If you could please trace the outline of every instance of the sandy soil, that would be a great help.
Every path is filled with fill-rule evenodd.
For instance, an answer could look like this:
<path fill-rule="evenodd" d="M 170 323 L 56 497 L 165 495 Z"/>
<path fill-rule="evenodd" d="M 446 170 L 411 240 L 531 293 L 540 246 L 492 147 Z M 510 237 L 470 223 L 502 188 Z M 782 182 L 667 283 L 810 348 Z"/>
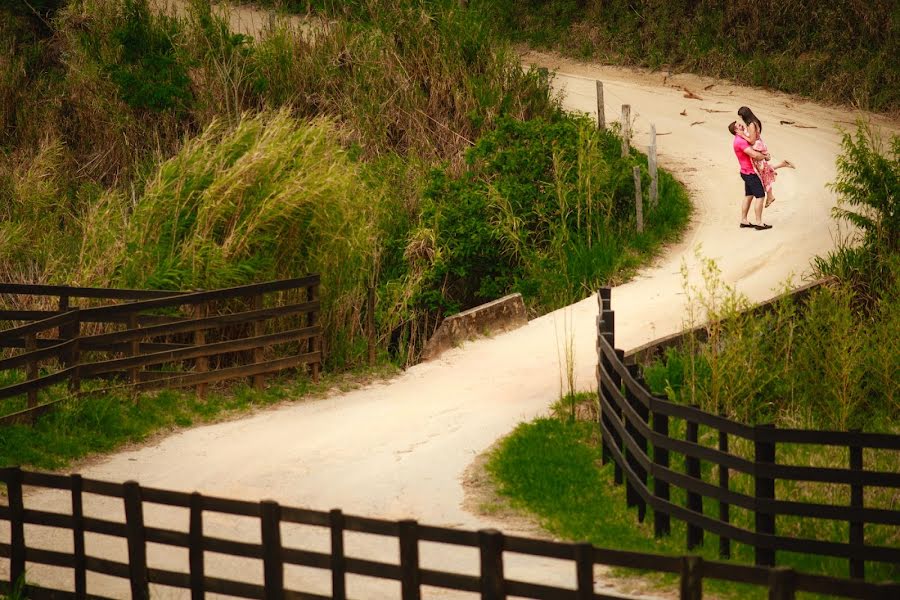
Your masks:
<path fill-rule="evenodd" d="M 142 448 L 127 450 L 92 463 L 81 471 L 87 477 L 118 481 L 133 479 L 145 485 L 246 499 L 274 499 L 284 504 L 394 519 L 413 518 L 424 523 L 470 529 L 499 526 L 509 533 L 534 533 L 531 524 L 474 514 L 465 500 L 464 481 L 472 461 L 519 423 L 547 413 L 549 404 L 560 395 L 563 365 L 558 350 L 566 334 L 574 335 L 577 387 L 594 388 L 596 301 L 593 297 L 535 320 L 519 330 L 465 344 L 434 361 L 415 366 L 393 380 L 325 399 L 284 406 L 241 419 L 179 432 Z M 828 213 L 836 200 L 825 185 L 834 178 L 840 137 L 834 126 L 849 127 L 856 115 L 843 109 L 823 107 L 790 97 L 691 76 L 674 77 L 578 63 L 532 52 L 523 61 L 559 70 L 553 84 L 564 92 L 567 109 L 595 111 L 594 80 L 604 81 L 607 121 L 615 119 L 621 104 L 630 103 L 634 120 L 634 144 L 644 150 L 651 122 L 657 129 L 660 165 L 675 172 L 691 191 L 697 212 L 684 239 L 628 283 L 613 289 L 617 345 L 625 350 L 681 329 L 684 304 L 680 267 L 683 261 L 696 278 L 695 247 L 718 262 L 723 278 L 757 302 L 773 296 L 790 276 L 802 278 L 812 257 L 833 247 L 834 226 Z M 790 158 L 797 171 L 781 171 L 777 184 L 779 200 L 764 215 L 772 231 L 738 229 L 738 206 L 743 189 L 726 129 L 741 104 L 750 105 L 764 122 L 766 139 L 776 158 Z M 554 560 L 529 560 L 512 555 L 507 562 L 507 576 L 540 583 L 574 586 L 574 567 Z M 476 551 L 422 544 L 422 565 L 461 572 L 478 572 Z M 362 557 L 396 561 L 397 543 L 359 534 L 348 539 L 347 552 Z M 258 525 L 246 519 L 211 516 L 206 530 L 221 537 L 259 541 Z M 208 557 L 211 574 L 263 580 L 260 562 Z M 399 597 L 399 585 L 362 578 L 350 578 L 350 595 L 360 598 Z M 311 570 L 287 569 L 289 587 L 329 594 L 328 579 Z M 287 545 L 327 551 L 327 534 L 286 527 L 282 532 Z M 148 510 L 147 523 L 187 530 L 187 513 L 154 506 Z M 121 558 L 126 544 L 101 535 L 87 541 L 90 555 Z M 187 554 L 150 546 L 151 564 L 184 569 Z M 92 575 L 88 588 L 108 596 L 125 597 L 128 583 Z M 72 586 L 68 571 L 30 566 L 29 580 Z M 48 529 L 28 527 L 28 542 L 65 549 L 71 543 Z M 60 494 L 30 493 L 28 506 L 68 511 L 68 499 Z M 90 497 L 85 507 L 93 514 L 122 518 L 122 505 Z M 598 569 L 597 591 L 622 586 L 605 580 Z M 426 597 L 461 597 L 466 595 L 426 589 Z M 176 591 L 158 588 L 154 597 L 176 597 Z M 899 124 L 876 119 L 878 125 L 897 132 Z M 703 100 L 685 98 L 684 86 Z M 785 119 L 810 128 L 778 124 Z M 0 577 L 9 567 L 0 560 Z"/>

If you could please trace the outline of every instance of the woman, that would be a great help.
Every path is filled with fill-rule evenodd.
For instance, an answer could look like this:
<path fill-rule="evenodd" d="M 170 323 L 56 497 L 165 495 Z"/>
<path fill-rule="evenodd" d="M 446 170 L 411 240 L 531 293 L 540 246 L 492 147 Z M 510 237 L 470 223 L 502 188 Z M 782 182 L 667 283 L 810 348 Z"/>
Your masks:
<path fill-rule="evenodd" d="M 743 132 L 738 132 L 755 150 L 763 154 L 768 154 L 768 148 L 761 138 L 762 124 L 749 107 L 743 106 L 738 109 L 738 114 L 744 122 L 745 126 Z M 762 183 L 766 193 L 765 207 L 770 206 L 775 200 L 773 189 L 773 184 L 777 175 L 776 170 L 784 167 L 795 168 L 790 161 L 784 160 L 777 165 L 771 166 L 767 160 L 753 160 L 753 165 Z"/>

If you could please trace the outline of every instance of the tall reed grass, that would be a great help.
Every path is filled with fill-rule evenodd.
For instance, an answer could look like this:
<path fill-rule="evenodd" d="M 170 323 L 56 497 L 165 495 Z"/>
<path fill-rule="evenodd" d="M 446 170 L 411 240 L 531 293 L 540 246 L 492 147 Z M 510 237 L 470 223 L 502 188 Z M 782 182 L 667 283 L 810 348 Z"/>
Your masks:
<path fill-rule="evenodd" d="M 381 357 L 409 365 L 444 315 L 515 290 L 525 293 L 533 314 L 564 305 L 601 282 L 622 278 L 685 224 L 688 204 L 683 189 L 664 173 L 660 207 L 643 237 L 633 233 L 630 167 L 642 157 L 620 158 L 616 136 L 598 133 L 585 121 L 564 116 L 540 74 L 521 70 L 515 52 L 500 38 L 482 10 L 460 10 L 456 2 L 365 1 L 339 5 L 315 2 L 300 7 L 319 16 L 305 21 L 277 14 L 252 36 L 231 31 L 228 14 L 202 0 L 191 0 L 183 12 L 153 11 L 147 0 L 70 0 L 51 14 L 44 32 L 20 14 L 0 28 L 0 41 L 14 50 L 0 66 L 0 97 L 8 98 L 0 159 L 0 277 L 17 281 L 169 288 L 206 288 L 321 271 L 328 365 L 344 368 L 365 359 L 362 306 L 368 286 L 377 294 L 376 341 Z M 523 170 L 500 167 L 508 157 L 522 162 Z"/>

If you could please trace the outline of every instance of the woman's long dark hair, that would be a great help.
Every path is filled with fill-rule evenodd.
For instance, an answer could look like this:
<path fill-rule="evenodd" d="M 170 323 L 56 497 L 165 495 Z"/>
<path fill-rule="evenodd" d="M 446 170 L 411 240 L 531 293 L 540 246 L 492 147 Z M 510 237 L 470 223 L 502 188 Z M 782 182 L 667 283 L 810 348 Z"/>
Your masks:
<path fill-rule="evenodd" d="M 762 125 L 761 121 L 757 118 L 750 108 L 746 106 L 743 106 L 738 109 L 738 115 L 743 119 L 744 123 L 748 125 L 752 122 L 755 122 L 758 128 L 760 135 L 762 131 Z"/>

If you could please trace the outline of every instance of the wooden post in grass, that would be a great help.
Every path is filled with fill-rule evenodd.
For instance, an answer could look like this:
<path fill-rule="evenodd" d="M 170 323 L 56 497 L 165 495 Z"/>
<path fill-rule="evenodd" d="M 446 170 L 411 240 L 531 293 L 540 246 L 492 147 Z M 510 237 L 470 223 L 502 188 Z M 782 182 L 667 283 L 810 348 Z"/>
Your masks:
<path fill-rule="evenodd" d="M 698 546 L 702 546 L 704 534 L 702 527 L 687 523 L 687 541 L 686 546 L 689 551 Z M 699 458 L 685 453 L 685 469 L 688 476 L 693 478 L 698 482 L 702 482 L 701 465 Z M 702 494 L 687 489 L 687 509 L 700 515 L 703 514 Z M 690 444 L 699 445 L 699 423 L 687 419 L 686 426 L 686 441 Z M 699 409 L 697 405 L 692 406 Z"/>
<path fill-rule="evenodd" d="M 38 362 L 33 359 L 29 359 L 26 365 L 26 379 L 29 381 L 37 379 L 39 373 Z M 36 333 L 28 333 L 25 337 L 25 350 L 29 353 L 37 350 Z M 37 388 L 28 389 L 27 396 L 27 404 L 28 408 L 34 408 L 37 404 Z"/>
<path fill-rule="evenodd" d="M 599 130 L 603 130 L 606 128 L 606 124 L 604 102 L 604 94 L 602 81 L 598 80 L 596 82 L 596 95 L 597 117 L 597 126 Z"/>
<path fill-rule="evenodd" d="M 864 544 L 864 521 L 849 521 L 849 541 L 852 547 L 862 548 Z M 849 445 L 849 469 L 858 472 L 863 470 L 863 450 L 861 446 Z M 864 509 L 864 495 L 863 484 L 851 484 L 850 508 L 859 509 Z M 851 578 L 865 579 L 865 561 L 858 558 L 850 558 L 849 573 Z M 851 429 L 850 431 L 856 433 L 862 431 L 859 429 Z"/>
<path fill-rule="evenodd" d="M 682 562 L 680 576 L 680 600 L 702 600 L 702 566 L 703 562 L 701 557 L 697 556 L 685 556 L 681 558 Z"/>
<path fill-rule="evenodd" d="M 651 142 L 648 148 L 648 165 L 650 180 L 649 202 L 651 208 L 655 208 L 658 203 L 658 179 L 656 137 L 656 131 L 655 124 L 651 124 Z"/>
<path fill-rule="evenodd" d="M 653 431 L 660 436 L 668 437 L 669 431 L 669 420 L 667 415 L 654 410 L 654 405 L 661 400 L 653 396 L 651 404 Z M 668 536 L 671 530 L 669 514 L 664 509 L 654 511 L 654 537 Z M 654 477 L 654 496 L 668 503 L 670 497 L 669 483 L 658 477 Z M 653 454 L 654 464 L 661 468 L 669 469 L 669 451 L 663 447 L 654 445 Z"/>
<path fill-rule="evenodd" d="M 308 353 L 321 352 L 320 336 L 314 335 L 308 340 L 306 349 Z M 317 361 L 310 363 L 311 376 L 314 383 L 318 383 L 319 379 L 319 374 L 322 360 L 321 355 Z M 314 302 L 318 300 L 318 287 L 315 283 L 306 288 L 307 302 Z M 318 312 L 312 311 L 307 314 L 307 326 L 312 327 L 318 324 Z"/>
<path fill-rule="evenodd" d="M 729 489 L 729 468 L 723 464 L 718 463 L 718 473 L 719 487 L 726 493 Z M 719 541 L 719 556 L 724 559 L 730 558 L 730 539 L 720 534 Z M 719 505 L 719 520 L 724 523 L 730 523 L 730 507 L 727 502 L 720 500 Z M 720 430 L 718 433 L 718 447 L 719 451 L 725 454 L 729 454 L 728 433 Z M 724 414 L 722 414 L 723 419 L 728 417 Z"/>
<path fill-rule="evenodd" d="M 637 166 L 633 166 L 633 172 L 635 191 L 636 219 L 638 233 L 642 233 L 644 229 L 643 214 L 643 206 L 641 184 L 641 179 L 640 168 Z"/>
<path fill-rule="evenodd" d="M 375 324 L 374 320 L 375 304 L 375 291 L 374 286 L 370 285 L 367 292 L 367 300 L 366 323 L 367 335 L 368 357 L 368 363 L 370 367 L 374 366 L 376 361 L 375 337 Z"/>
<path fill-rule="evenodd" d="M 252 379 L 253 387 L 258 392 L 262 391 L 265 386 L 265 374 L 255 374 Z M 258 320 L 253 322 L 253 336 L 258 337 L 264 335 L 265 331 L 265 321 Z M 253 349 L 253 361 L 255 365 L 264 362 L 264 347 L 258 346 Z M 252 297 L 252 304 L 253 310 L 261 310 L 263 307 L 263 295 L 257 294 Z"/>
<path fill-rule="evenodd" d="M 757 470 L 774 464 L 776 460 L 776 447 L 774 442 L 765 440 L 766 434 L 772 432 L 776 427 L 772 424 L 754 426 L 754 460 Z M 775 481 L 773 477 L 758 473 L 755 477 L 754 493 L 756 500 L 775 500 Z M 758 509 L 755 512 L 755 533 L 759 536 L 775 536 L 775 515 L 769 512 Z M 775 552 L 774 548 L 757 545 L 755 549 L 755 565 L 760 566 L 775 566 Z"/>
<path fill-rule="evenodd" d="M 631 133 L 630 128 L 630 105 L 626 104 L 621 105 L 622 149 L 622 156 L 627 157 L 630 153 L 630 137 Z"/>
<path fill-rule="evenodd" d="M 140 339 L 136 338 L 130 342 L 129 342 L 127 354 L 128 357 L 134 357 L 140 355 Z M 127 326 L 129 330 L 133 331 L 139 329 L 138 320 L 138 315 L 136 311 L 128 315 L 128 321 Z M 129 382 L 135 384 L 139 382 L 140 367 L 133 367 L 129 369 Z"/>
<path fill-rule="evenodd" d="M 203 373 L 208 372 L 209 358 L 205 356 L 195 358 L 194 369 L 195 373 Z M 194 318 L 200 319 L 208 316 L 209 307 L 208 303 L 201 303 L 194 308 Z M 199 329 L 194 332 L 194 345 L 199 347 L 206 344 L 206 329 Z M 195 392 L 198 398 L 202 400 L 205 399 L 208 384 L 200 382 L 195 387 Z"/>

